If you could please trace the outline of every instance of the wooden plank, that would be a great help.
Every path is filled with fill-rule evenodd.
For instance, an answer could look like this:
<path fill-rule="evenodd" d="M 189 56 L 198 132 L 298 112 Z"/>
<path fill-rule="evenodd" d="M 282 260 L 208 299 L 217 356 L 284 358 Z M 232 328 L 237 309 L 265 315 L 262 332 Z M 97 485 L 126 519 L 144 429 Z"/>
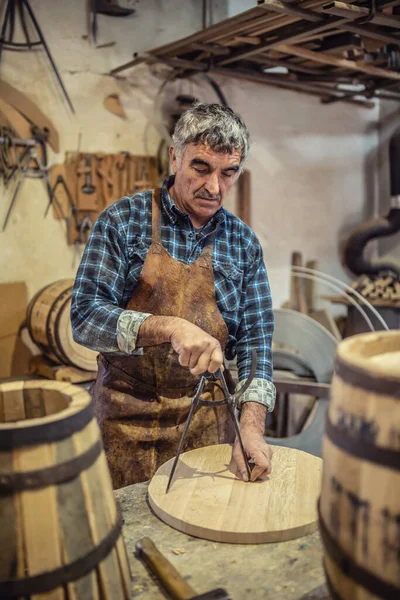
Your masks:
<path fill-rule="evenodd" d="M 195 42 L 191 44 L 193 50 L 200 50 L 208 54 L 218 56 L 225 56 L 230 54 L 229 49 L 218 45 L 219 44 L 208 44 L 201 42 Z"/>
<path fill-rule="evenodd" d="M 5 422 L 12 422 L 26 419 L 25 410 L 23 388 L 24 384 L 23 381 L 13 383 L 13 389 L 8 391 L 4 393 L 3 397 L 4 403 L 4 410 Z"/>
<path fill-rule="evenodd" d="M 9 335 L 18 333 L 25 319 L 28 302 L 27 299 L 27 287 L 25 282 L 0 283 L 1 312 L 0 310 L 0 338 L 5 337 Z"/>
<path fill-rule="evenodd" d="M 294 16 L 279 14 L 270 12 L 263 20 L 259 19 L 257 27 L 244 27 L 241 33 L 250 36 L 263 36 L 267 33 L 275 30 L 281 27 L 299 22 L 302 18 Z M 320 10 L 326 0 L 306 0 L 303 2 L 296 4 L 297 7 L 305 10 L 313 8 L 317 11 Z M 228 38 L 224 38 L 224 42 L 226 42 Z M 219 43 L 223 43 L 221 39 Z"/>
<path fill-rule="evenodd" d="M 369 12 L 368 8 L 361 7 L 353 4 L 353 5 L 338 1 L 335 1 L 323 6 L 323 12 L 326 13 L 347 18 L 353 20 L 368 16 Z M 400 29 L 400 17 L 396 15 L 390 15 L 381 11 L 377 11 L 369 23 L 374 23 L 378 25 Z"/>
<path fill-rule="evenodd" d="M 302 279 L 292 271 L 291 272 L 290 299 L 290 307 L 307 316 L 308 310 L 304 288 Z M 291 266 L 302 266 L 302 254 L 299 252 L 292 252 Z"/>
<path fill-rule="evenodd" d="M 316 281 L 312 279 L 305 279 L 304 282 L 305 296 L 307 305 L 309 311 L 313 311 L 315 304 L 315 297 Z M 314 270 L 318 269 L 318 260 L 310 260 L 306 262 L 306 268 Z"/>
<path fill-rule="evenodd" d="M 105 454 L 103 453 L 98 460 L 99 470 L 101 474 L 105 499 L 107 521 L 110 528 L 114 524 L 117 516 L 116 501 L 112 487 L 112 482 Z M 131 578 L 130 568 L 123 535 L 121 534 L 116 545 L 116 549 L 117 560 L 120 572 L 120 576 L 123 588 L 127 599 L 131 597 L 131 592 L 130 588 Z"/>
<path fill-rule="evenodd" d="M 81 474 L 81 481 L 86 509 L 88 515 L 92 541 L 96 545 L 109 533 L 109 507 L 106 507 L 106 501 L 104 495 L 104 485 L 110 485 L 109 474 L 106 480 L 102 475 L 101 458 L 106 459 L 102 454 L 92 466 Z M 115 547 L 106 558 L 98 565 L 97 570 L 101 594 L 101 600 L 126 600 L 120 580 L 120 571 Z M 74 446 L 79 453 L 84 451 L 98 439 L 99 431 L 97 423 L 93 419 L 85 431 L 85 435 L 74 436 Z"/>
<path fill-rule="evenodd" d="M 293 4 L 279 0 L 266 0 L 262 6 L 272 11 L 285 14 L 292 14 L 301 19 L 312 22 L 321 22 L 321 17 L 314 12 L 297 5 L 293 3 Z"/>
<path fill-rule="evenodd" d="M 17 110 L 11 105 L 6 102 L 0 98 L 0 111 L 9 123 L 16 137 L 23 139 L 30 139 L 32 136 L 31 125 L 27 119 Z"/>
<path fill-rule="evenodd" d="M 40 418 L 46 416 L 45 406 L 42 391 L 40 387 L 30 389 L 24 387 L 23 393 L 26 418 L 29 419 Z"/>
<path fill-rule="evenodd" d="M 59 140 L 59 136 L 58 132 L 50 120 L 37 106 L 37 105 L 24 94 L 3 80 L 0 80 L 0 97 L 19 111 L 28 119 L 36 125 L 43 131 L 48 131 L 48 142 L 55 152 L 59 152 L 60 147 Z"/>
<path fill-rule="evenodd" d="M 79 369 L 75 367 L 60 365 L 56 365 L 44 356 L 42 355 L 38 355 L 33 357 L 32 357 L 29 363 L 29 368 L 30 372 L 55 381 L 64 381 L 72 383 L 80 383 L 94 380 L 98 372 L 94 371 L 87 371 Z"/>
<path fill-rule="evenodd" d="M 241 49 L 234 53 L 229 57 L 218 62 L 218 66 L 224 66 L 239 61 L 250 58 L 269 48 L 275 48 L 281 44 L 291 42 L 299 42 L 305 37 L 311 34 L 316 34 L 333 28 L 338 22 L 347 20 L 333 17 L 328 22 L 300 25 L 293 27 L 289 25 L 274 31 L 274 36 L 270 36 L 263 43 L 256 47 Z"/>
<path fill-rule="evenodd" d="M 70 481 L 57 485 L 57 498 L 60 528 L 62 536 L 64 553 L 64 559 L 67 564 L 90 552 L 93 547 L 88 517 L 84 501 L 84 496 L 81 483 L 82 478 L 78 477 Z M 95 600 L 99 598 L 97 579 L 95 570 L 68 585 L 69 600 L 80 600 L 80 598 L 89 598 Z M 74 447 L 73 438 L 68 438 L 56 443 L 56 463 L 61 463 L 71 459 L 78 455 Z M 85 430 L 75 435 L 85 435 Z"/>
<path fill-rule="evenodd" d="M 259 37 L 253 36 L 255 37 L 249 36 L 240 35 L 234 37 L 233 41 L 236 42 L 243 44 L 259 45 L 261 42 L 261 38 Z"/>
<path fill-rule="evenodd" d="M 368 101 L 364 101 L 350 98 L 346 98 L 343 94 L 336 90 L 331 89 L 319 83 L 300 82 L 293 80 L 282 80 L 279 76 L 266 73 L 262 74 L 247 70 L 238 68 L 232 69 L 226 69 L 215 67 L 211 67 L 210 72 L 215 74 L 228 76 L 251 81 L 272 85 L 278 87 L 322 96 L 327 93 L 345 102 L 368 108 L 374 108 L 374 102 Z"/>
<path fill-rule="evenodd" d="M 352 61 L 347 59 L 334 57 L 325 53 L 308 50 L 302 47 L 285 44 L 280 44 L 276 46 L 277 50 L 287 54 L 292 54 L 319 63 L 356 71 L 359 71 L 377 77 L 389 79 L 400 80 L 400 73 L 365 64 L 358 61 Z"/>
<path fill-rule="evenodd" d="M 17 545 L 16 518 L 14 504 L 14 499 L 12 495 L 7 496 L 0 495 L 0 513 L 1 517 L 0 538 L 0 580 L 5 580 L 17 577 Z M 0 451 L 0 472 L 9 473 L 13 471 L 12 464 L 12 455 L 11 451 Z"/>
<path fill-rule="evenodd" d="M 56 486 L 50 486 L 45 488 L 21 492 L 20 496 L 21 500 L 23 527 L 23 540 L 26 556 L 27 574 L 34 575 L 54 569 L 61 566 L 61 541 L 59 535 L 58 515 L 56 497 Z M 20 448 L 14 452 L 14 467 L 16 471 L 27 471 L 54 465 L 54 444 L 34 446 Z M 62 588 L 58 588 L 45 594 L 33 595 L 31 600 L 64 600 L 64 592 Z"/>
<path fill-rule="evenodd" d="M 238 25 L 243 25 L 246 21 L 250 21 L 260 16 L 264 16 L 264 12 L 262 8 L 255 7 L 225 20 L 224 21 L 206 29 L 171 43 L 155 48 L 150 52 L 157 54 L 165 54 L 175 53 L 177 49 L 183 46 L 189 46 L 191 43 L 199 41 L 204 42 L 210 40 L 214 41 L 222 32 L 234 35 L 236 31 L 241 31 L 241 27 Z"/>

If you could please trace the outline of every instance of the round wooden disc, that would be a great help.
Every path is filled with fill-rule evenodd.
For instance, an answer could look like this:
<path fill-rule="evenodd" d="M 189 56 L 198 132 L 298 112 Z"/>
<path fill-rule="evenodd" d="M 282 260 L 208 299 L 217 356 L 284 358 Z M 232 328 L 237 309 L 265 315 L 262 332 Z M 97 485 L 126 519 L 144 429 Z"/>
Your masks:
<path fill-rule="evenodd" d="M 259 543 L 284 541 L 308 534 L 317 529 L 317 502 L 321 487 L 322 459 L 296 449 L 273 446 L 272 473 L 265 480 L 247 483 L 237 478 L 236 469 L 231 460 L 232 448 L 228 443 L 206 447 L 184 453 L 180 457 L 169 492 L 166 495 L 166 487 L 173 462 L 173 458 L 161 466 L 152 479 L 149 488 L 149 502 L 156 515 L 167 524 L 187 534 L 214 541 L 236 543 Z"/>

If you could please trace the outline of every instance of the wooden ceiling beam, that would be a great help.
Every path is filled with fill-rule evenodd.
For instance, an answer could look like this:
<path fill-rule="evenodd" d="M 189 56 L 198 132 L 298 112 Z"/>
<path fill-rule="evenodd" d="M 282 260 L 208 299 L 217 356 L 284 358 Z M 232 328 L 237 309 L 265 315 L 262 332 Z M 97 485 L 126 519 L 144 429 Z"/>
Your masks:
<path fill-rule="evenodd" d="M 356 20 L 369 15 L 369 9 L 351 4 L 347 4 L 340 1 L 334 1 L 322 7 L 322 11 L 325 13 L 347 18 L 350 20 Z M 389 15 L 378 10 L 369 22 L 378 25 L 399 29 L 400 29 L 400 17 L 395 15 Z"/>
<path fill-rule="evenodd" d="M 284 44 L 280 44 L 276 49 L 280 51 L 307 59 L 317 63 L 334 66 L 345 69 L 363 72 L 374 77 L 378 77 L 400 81 L 400 73 L 365 64 L 359 61 L 352 61 L 347 59 L 334 57 L 325 53 L 312 51 L 298 46 Z"/>

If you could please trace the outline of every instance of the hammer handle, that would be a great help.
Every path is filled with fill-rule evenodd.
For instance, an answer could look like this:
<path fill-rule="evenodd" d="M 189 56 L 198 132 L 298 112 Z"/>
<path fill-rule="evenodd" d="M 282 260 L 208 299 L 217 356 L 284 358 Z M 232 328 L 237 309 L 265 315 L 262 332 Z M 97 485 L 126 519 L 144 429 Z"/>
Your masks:
<path fill-rule="evenodd" d="M 196 597 L 196 593 L 193 589 L 179 573 L 175 568 L 159 551 L 150 538 L 144 537 L 139 540 L 136 544 L 136 549 L 138 557 L 143 560 L 146 564 L 157 577 L 174 600 L 189 600 Z"/>

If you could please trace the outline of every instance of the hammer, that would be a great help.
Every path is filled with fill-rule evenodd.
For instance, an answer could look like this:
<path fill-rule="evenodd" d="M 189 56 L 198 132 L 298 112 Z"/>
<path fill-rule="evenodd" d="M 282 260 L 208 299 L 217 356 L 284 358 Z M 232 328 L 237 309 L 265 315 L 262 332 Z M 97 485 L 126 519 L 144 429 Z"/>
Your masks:
<path fill-rule="evenodd" d="M 175 568 L 159 551 L 150 538 L 144 537 L 135 544 L 137 557 L 145 563 L 161 582 L 168 593 L 175 600 L 231 600 L 231 598 L 226 590 L 220 588 L 198 595 L 182 576 L 178 572 Z"/>

